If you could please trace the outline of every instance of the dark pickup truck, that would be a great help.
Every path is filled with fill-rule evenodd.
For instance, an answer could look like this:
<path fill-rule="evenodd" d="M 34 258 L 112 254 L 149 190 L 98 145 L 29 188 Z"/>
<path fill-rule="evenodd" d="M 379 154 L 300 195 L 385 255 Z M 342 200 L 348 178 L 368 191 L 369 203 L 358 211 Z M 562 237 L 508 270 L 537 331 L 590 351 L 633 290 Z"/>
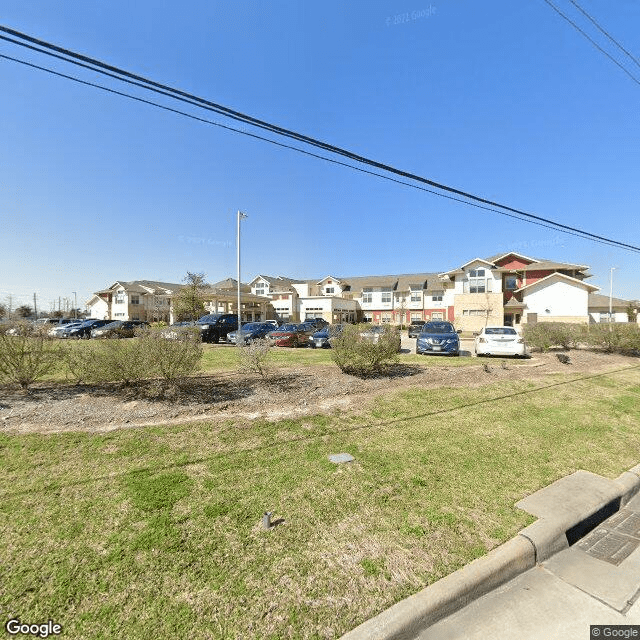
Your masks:
<path fill-rule="evenodd" d="M 210 342 L 217 343 L 222 339 L 226 341 L 228 333 L 234 331 L 238 328 L 237 321 L 237 316 L 233 314 L 212 314 L 201 317 L 194 325 L 200 329 L 203 342 Z"/>

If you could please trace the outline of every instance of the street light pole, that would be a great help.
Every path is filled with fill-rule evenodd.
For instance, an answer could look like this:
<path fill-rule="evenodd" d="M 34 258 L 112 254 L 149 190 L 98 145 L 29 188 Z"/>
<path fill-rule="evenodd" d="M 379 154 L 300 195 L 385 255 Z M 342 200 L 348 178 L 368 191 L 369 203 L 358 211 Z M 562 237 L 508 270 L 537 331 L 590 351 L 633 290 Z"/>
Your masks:
<path fill-rule="evenodd" d="M 74 295 L 74 316 L 77 320 L 77 294 L 75 291 L 71 293 L 75 294 Z"/>
<path fill-rule="evenodd" d="M 609 321 L 610 327 L 611 329 L 612 315 L 612 302 L 613 280 L 613 271 L 617 268 L 615 267 L 611 267 L 610 270 L 610 285 L 609 308 Z"/>
<path fill-rule="evenodd" d="M 240 221 L 244 218 L 248 218 L 246 214 L 238 210 L 237 215 L 237 324 L 238 322 L 236 345 L 241 344 L 241 280 L 240 257 Z"/>

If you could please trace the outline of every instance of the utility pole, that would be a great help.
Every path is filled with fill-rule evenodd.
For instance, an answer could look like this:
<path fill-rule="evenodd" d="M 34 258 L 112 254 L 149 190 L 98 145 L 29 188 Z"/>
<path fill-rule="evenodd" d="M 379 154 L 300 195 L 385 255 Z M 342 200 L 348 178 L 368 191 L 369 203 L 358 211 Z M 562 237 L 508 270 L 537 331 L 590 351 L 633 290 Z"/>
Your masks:
<path fill-rule="evenodd" d="M 238 323 L 236 345 L 240 345 L 242 341 L 241 334 L 241 280 L 240 257 L 240 223 L 242 218 L 247 218 L 246 214 L 238 210 L 237 213 L 237 311 Z"/>
<path fill-rule="evenodd" d="M 612 329 L 611 325 L 612 321 L 612 303 L 613 281 L 613 271 L 618 267 L 611 267 L 610 270 L 610 285 L 609 308 L 609 318 L 610 332 Z"/>
<path fill-rule="evenodd" d="M 34 314 L 36 319 L 38 318 L 37 305 L 36 298 L 36 294 L 35 291 L 33 295 L 34 309 Z"/>

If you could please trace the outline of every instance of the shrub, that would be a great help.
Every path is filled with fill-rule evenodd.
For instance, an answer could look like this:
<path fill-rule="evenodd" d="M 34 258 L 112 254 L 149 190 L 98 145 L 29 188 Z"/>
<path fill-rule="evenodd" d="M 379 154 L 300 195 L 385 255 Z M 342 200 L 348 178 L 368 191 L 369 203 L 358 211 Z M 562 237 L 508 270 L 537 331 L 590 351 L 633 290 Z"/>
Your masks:
<path fill-rule="evenodd" d="M 160 330 L 146 330 L 140 333 L 139 342 L 142 349 L 141 357 L 146 361 L 149 371 L 152 375 L 160 377 L 167 382 L 174 382 L 195 372 L 199 369 L 203 350 L 199 329 L 191 327 L 186 327 L 177 333 L 177 339 L 167 339 Z"/>
<path fill-rule="evenodd" d="M 246 343 L 238 342 L 237 346 L 238 360 L 238 368 L 242 371 L 248 373 L 255 373 L 266 379 L 269 373 L 268 361 L 272 351 L 272 342 L 265 338 L 250 341 Z"/>
<path fill-rule="evenodd" d="M 43 328 L 38 328 L 26 323 L 19 323 L 12 325 L 4 325 L 0 334 L 0 379 L 14 383 L 26 390 L 31 384 L 51 371 L 63 360 L 63 346 L 53 341 Z"/>
<path fill-rule="evenodd" d="M 126 386 L 138 384 L 144 379 L 161 377 L 165 382 L 173 382 L 195 372 L 199 367 L 202 354 L 202 346 L 199 334 L 188 328 L 176 332 L 173 339 L 166 338 L 160 330 L 143 330 L 135 339 L 111 339 L 93 342 L 71 350 L 67 359 L 68 370 L 77 382 L 97 383 L 104 382 L 118 382 Z"/>
<path fill-rule="evenodd" d="M 611 324 L 600 324 L 590 325 L 588 334 L 586 338 L 587 343 L 590 347 L 601 349 L 608 353 L 618 353 L 632 355 L 638 355 L 640 352 L 640 327 L 634 323 L 623 323 L 619 324 L 613 323 Z"/>
<path fill-rule="evenodd" d="M 400 337 L 398 329 L 390 325 L 383 325 L 382 330 L 375 339 L 370 332 L 372 325 L 364 324 L 357 325 L 345 325 L 343 332 L 332 340 L 332 356 L 334 361 L 343 372 L 364 377 L 386 371 L 390 365 L 397 362 L 399 349 Z"/>
<path fill-rule="evenodd" d="M 575 347 L 582 334 L 580 325 L 565 323 L 540 322 L 532 325 L 525 325 L 523 336 L 528 345 L 541 351 L 546 351 L 552 347 L 561 347 L 565 349 Z"/>

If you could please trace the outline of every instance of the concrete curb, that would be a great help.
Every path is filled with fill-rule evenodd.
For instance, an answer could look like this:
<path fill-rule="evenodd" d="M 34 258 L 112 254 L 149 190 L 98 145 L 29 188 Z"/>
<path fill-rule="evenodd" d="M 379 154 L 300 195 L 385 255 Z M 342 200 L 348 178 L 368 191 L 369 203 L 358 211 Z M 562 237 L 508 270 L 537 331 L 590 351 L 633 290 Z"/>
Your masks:
<path fill-rule="evenodd" d="M 583 505 L 581 510 L 570 511 L 561 517 L 541 518 L 521 531 L 513 538 L 482 557 L 400 602 L 342 636 L 342 640 L 409 640 L 440 620 L 463 608 L 473 601 L 535 566 L 555 553 L 568 547 L 567 533 L 611 504 L 623 506 L 640 490 L 640 463 L 614 480 L 608 480 L 605 490 L 599 491 L 595 499 Z"/>

